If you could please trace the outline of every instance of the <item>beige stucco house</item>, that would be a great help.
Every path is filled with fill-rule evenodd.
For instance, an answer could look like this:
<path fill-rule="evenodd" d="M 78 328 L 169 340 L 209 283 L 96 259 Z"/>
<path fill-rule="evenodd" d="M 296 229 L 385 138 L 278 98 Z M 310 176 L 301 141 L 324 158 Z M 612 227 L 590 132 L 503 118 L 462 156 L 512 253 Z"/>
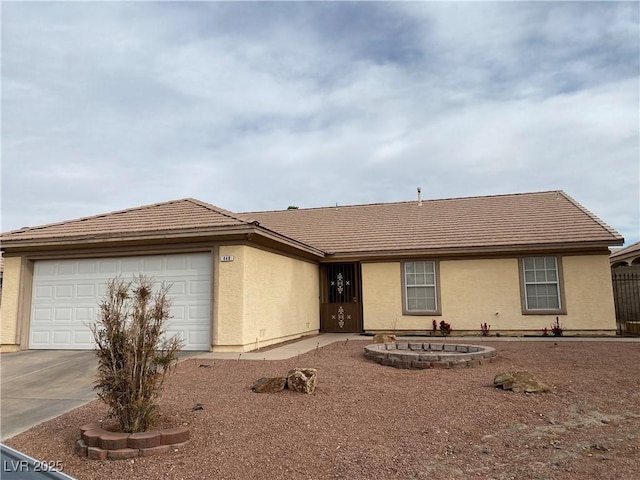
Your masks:
<path fill-rule="evenodd" d="M 188 350 L 244 351 L 318 332 L 430 332 L 433 320 L 449 322 L 455 333 L 479 333 L 481 322 L 491 324 L 491 331 L 506 334 L 539 333 L 558 317 L 570 334 L 615 334 L 616 329 L 609 262 L 609 246 L 623 244 L 623 237 L 561 191 L 236 214 L 197 200 L 183 199 L 5 233 L 0 237 L 5 258 L 0 331 L 3 351 L 23 349 L 89 349 L 93 346 L 88 324 L 95 320 L 108 278 L 143 273 L 172 284 L 173 305 L 170 332 L 182 335 Z"/>

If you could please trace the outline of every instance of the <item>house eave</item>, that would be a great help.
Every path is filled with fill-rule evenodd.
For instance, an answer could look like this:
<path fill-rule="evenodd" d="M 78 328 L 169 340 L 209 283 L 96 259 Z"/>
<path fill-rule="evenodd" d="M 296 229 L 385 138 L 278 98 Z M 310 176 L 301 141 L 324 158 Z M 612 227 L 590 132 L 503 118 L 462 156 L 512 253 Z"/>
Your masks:
<path fill-rule="evenodd" d="M 487 246 L 462 247 L 419 248 L 413 249 L 341 252 L 334 252 L 326 255 L 324 261 L 333 262 L 377 260 L 419 257 L 458 257 L 462 258 L 467 257 L 506 255 L 515 256 L 526 254 L 559 253 L 598 253 L 607 254 L 609 245 L 622 243 L 624 239 L 617 240 L 560 243 L 549 243 Z"/>
<path fill-rule="evenodd" d="M 133 245 L 156 245 L 179 242 L 226 241 L 237 241 L 251 240 L 257 243 L 266 243 L 276 248 L 281 247 L 301 251 L 313 257 L 320 258 L 324 257 L 324 252 L 315 248 L 263 228 L 255 224 L 248 224 L 235 227 L 213 228 L 208 229 L 196 228 L 157 232 L 138 232 L 111 234 L 84 235 L 30 239 L 2 239 L 1 250 L 15 252 L 48 249 L 67 249 L 71 248 L 84 249 L 116 246 L 124 244 Z"/>

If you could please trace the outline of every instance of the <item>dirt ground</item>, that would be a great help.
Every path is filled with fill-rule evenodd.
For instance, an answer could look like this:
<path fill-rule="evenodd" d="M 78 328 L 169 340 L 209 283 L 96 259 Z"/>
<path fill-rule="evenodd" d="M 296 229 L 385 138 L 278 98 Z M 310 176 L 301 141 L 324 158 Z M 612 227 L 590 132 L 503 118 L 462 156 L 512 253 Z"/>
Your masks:
<path fill-rule="evenodd" d="M 189 424 L 192 439 L 185 447 L 160 456 L 114 461 L 94 461 L 74 455 L 73 447 L 81 425 L 105 418 L 106 408 L 98 400 L 10 439 L 5 443 L 43 461 L 62 462 L 65 472 L 79 479 L 290 479 L 466 479 L 637 479 L 640 471 L 640 343 L 564 342 L 560 339 L 556 342 L 492 342 L 499 352 L 493 363 L 467 369 L 399 370 L 364 359 L 363 348 L 368 342 L 337 343 L 287 361 L 207 360 L 190 359 L 180 364 L 169 380 L 161 403 L 161 427 Z M 255 394 L 249 388 L 261 376 L 285 375 L 293 366 L 318 368 L 317 390 L 311 396 L 287 391 L 274 394 Z M 545 394 L 519 394 L 494 388 L 491 384 L 496 373 L 526 369 L 552 388 Z M 204 405 L 203 410 L 192 410 L 197 403 Z"/>

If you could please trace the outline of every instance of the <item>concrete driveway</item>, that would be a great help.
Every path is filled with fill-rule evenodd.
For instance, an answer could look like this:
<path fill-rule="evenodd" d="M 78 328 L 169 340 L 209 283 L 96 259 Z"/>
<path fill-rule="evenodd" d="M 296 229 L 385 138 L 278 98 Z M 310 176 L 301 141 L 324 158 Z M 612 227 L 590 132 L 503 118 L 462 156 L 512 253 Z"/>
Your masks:
<path fill-rule="evenodd" d="M 45 421 L 78 407 L 98 397 L 93 389 L 98 359 L 93 351 L 45 350 L 30 350 L 13 353 L 4 353 L 0 355 L 0 380 L 1 418 L 0 429 L 2 441 Z"/>

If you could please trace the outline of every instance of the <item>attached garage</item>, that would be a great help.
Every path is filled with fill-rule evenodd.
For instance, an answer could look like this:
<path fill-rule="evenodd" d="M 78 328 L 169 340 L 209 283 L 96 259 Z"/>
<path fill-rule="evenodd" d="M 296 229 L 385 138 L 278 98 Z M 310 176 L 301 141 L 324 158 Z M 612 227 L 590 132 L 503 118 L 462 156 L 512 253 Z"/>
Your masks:
<path fill-rule="evenodd" d="M 212 269 L 211 253 L 187 253 L 182 254 L 101 258 L 52 260 L 38 260 L 34 262 L 33 283 L 29 335 L 29 349 L 93 349 L 94 344 L 89 325 L 98 318 L 100 301 L 104 298 L 107 281 L 118 276 L 126 280 L 138 274 L 145 274 L 158 282 L 166 282 L 172 286 L 169 293 L 172 300 L 172 317 L 168 324 L 168 335 L 178 334 L 185 342 L 184 350 L 209 350 L 211 346 L 211 287 Z"/>

